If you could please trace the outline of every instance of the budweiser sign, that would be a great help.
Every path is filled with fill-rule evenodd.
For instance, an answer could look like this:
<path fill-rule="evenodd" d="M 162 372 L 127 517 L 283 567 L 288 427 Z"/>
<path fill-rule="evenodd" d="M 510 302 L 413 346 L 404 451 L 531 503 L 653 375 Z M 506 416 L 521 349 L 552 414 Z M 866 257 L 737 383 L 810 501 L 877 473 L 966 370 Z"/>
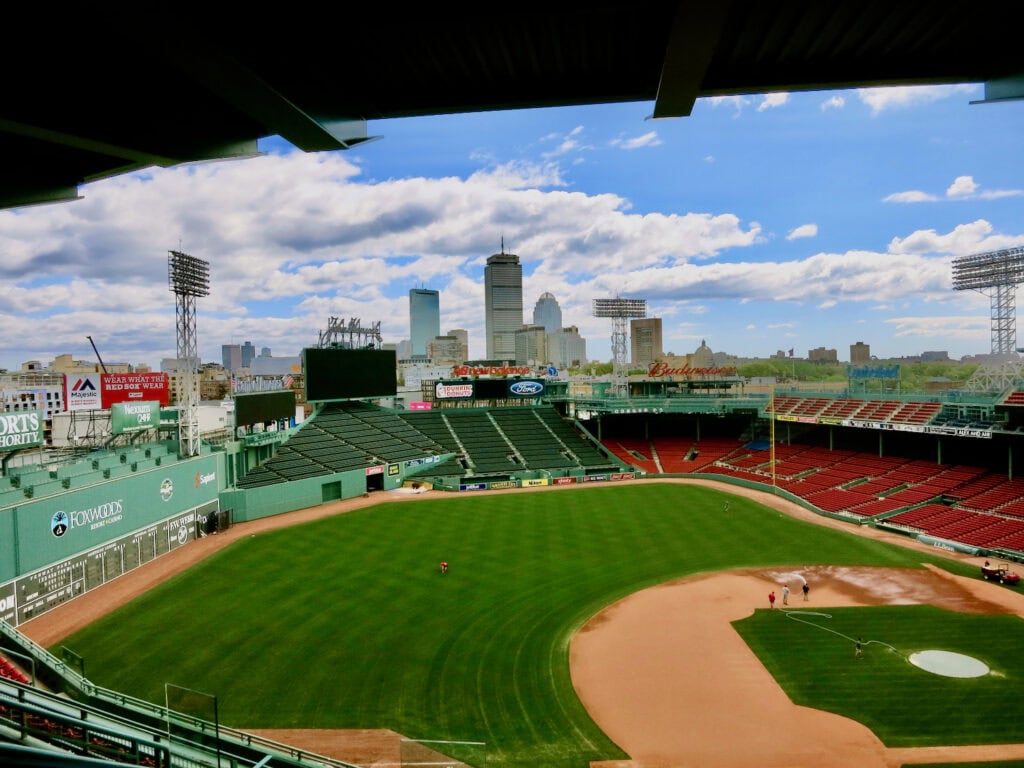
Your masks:
<path fill-rule="evenodd" d="M 647 375 L 652 378 L 669 377 L 709 377 L 735 375 L 737 370 L 734 366 L 720 367 L 694 367 L 687 365 L 678 368 L 674 368 L 663 362 L 655 362 L 650 364 Z"/>

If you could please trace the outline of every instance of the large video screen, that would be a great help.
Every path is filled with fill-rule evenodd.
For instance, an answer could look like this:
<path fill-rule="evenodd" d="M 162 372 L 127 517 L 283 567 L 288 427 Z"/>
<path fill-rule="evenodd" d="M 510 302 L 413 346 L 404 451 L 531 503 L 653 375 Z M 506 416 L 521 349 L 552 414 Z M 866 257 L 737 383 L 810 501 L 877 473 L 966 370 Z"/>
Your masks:
<path fill-rule="evenodd" d="M 303 361 L 306 389 L 306 400 L 310 402 L 383 397 L 393 397 L 397 391 L 397 359 L 395 350 L 319 348 L 303 349 Z"/>
<path fill-rule="evenodd" d="M 294 392 L 290 390 L 246 394 L 237 394 L 234 399 L 235 407 L 235 427 L 248 426 L 295 417 L 296 403 Z"/>

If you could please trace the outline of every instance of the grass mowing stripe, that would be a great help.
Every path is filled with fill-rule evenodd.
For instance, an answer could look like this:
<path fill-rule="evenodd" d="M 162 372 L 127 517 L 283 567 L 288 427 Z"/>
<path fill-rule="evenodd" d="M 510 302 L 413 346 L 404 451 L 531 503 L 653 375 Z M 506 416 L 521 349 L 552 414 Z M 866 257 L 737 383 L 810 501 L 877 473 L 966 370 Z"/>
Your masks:
<path fill-rule="evenodd" d="M 798 521 L 744 499 L 732 498 L 730 512 L 722 513 L 723 494 L 704 487 L 640 483 L 542 493 L 465 496 L 378 506 L 246 538 L 62 643 L 85 657 L 89 674 L 100 684 L 160 702 L 167 670 L 173 670 L 178 684 L 218 694 L 222 721 L 237 727 L 390 728 L 414 737 L 487 741 L 489 754 L 503 765 L 585 766 L 589 760 L 622 758 L 577 700 L 569 676 L 568 639 L 585 618 L 633 591 L 693 573 L 740 567 L 804 564 L 912 565 L 945 561 L 834 529 Z M 248 656 L 254 647 L 263 653 L 248 666 L 238 664 L 238 649 Z M 436 569 L 441 559 L 451 562 L 451 571 L 442 577 Z M 179 616 L 195 616 L 197 630 Z"/>

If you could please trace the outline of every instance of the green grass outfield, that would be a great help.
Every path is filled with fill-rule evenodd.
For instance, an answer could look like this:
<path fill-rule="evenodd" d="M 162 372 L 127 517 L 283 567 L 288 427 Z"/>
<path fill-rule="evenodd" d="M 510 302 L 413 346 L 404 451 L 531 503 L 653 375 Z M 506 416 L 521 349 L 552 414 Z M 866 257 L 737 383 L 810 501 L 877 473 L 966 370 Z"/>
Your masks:
<path fill-rule="evenodd" d="M 585 767 L 590 760 L 624 757 L 587 716 L 570 683 L 568 651 L 572 633 L 603 606 L 639 589 L 693 573 L 744 567 L 830 564 L 907 566 L 929 561 L 963 573 L 975 572 L 950 561 L 785 516 L 747 499 L 732 497 L 729 513 L 721 511 L 725 495 L 705 486 L 643 483 L 531 493 L 463 495 L 382 505 L 244 538 L 61 643 L 84 657 L 89 677 L 101 685 L 163 704 L 165 682 L 216 694 L 222 723 L 239 728 L 390 728 L 413 738 L 486 741 L 489 765 Z M 862 696 L 877 695 L 877 679 L 859 689 Z M 437 572 L 441 559 L 451 563 L 447 576 Z"/>

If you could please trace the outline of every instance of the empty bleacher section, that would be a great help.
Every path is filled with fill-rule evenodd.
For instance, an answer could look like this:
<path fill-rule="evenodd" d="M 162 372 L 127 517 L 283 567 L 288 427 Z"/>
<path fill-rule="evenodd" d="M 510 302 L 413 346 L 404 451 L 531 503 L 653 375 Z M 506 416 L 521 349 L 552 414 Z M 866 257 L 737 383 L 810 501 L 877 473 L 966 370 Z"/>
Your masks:
<path fill-rule="evenodd" d="M 497 426 L 485 410 L 467 409 L 452 409 L 444 416 L 465 451 L 465 457 L 473 475 L 498 474 L 506 474 L 524 468 L 521 458 L 510 443 L 499 431 Z"/>
<path fill-rule="evenodd" d="M 438 476 L 461 476 L 466 474 L 467 468 L 457 455 L 463 451 L 441 411 L 407 411 L 398 414 L 408 425 L 417 430 L 443 447 L 445 453 L 454 453 L 456 456 L 432 468 L 431 473 Z"/>
<path fill-rule="evenodd" d="M 413 458 L 446 453 L 446 448 L 399 417 L 395 412 L 359 402 L 326 405 L 283 443 L 273 457 L 251 471 L 238 482 L 239 488 L 249 488 L 364 468 L 387 462 L 398 462 Z"/>
<path fill-rule="evenodd" d="M 639 438 L 624 437 L 604 440 L 602 445 L 623 462 L 651 474 L 659 474 L 663 471 L 659 461 L 655 458 L 657 454 L 651 441 Z"/>
<path fill-rule="evenodd" d="M 797 417 L 825 418 L 926 425 L 941 412 L 942 406 L 939 402 L 929 401 L 876 400 L 845 397 L 834 398 L 784 395 L 774 397 L 774 403 L 765 409 L 778 415 Z"/>
<path fill-rule="evenodd" d="M 129 446 L 96 450 L 83 455 L 55 458 L 45 466 L 35 465 L 16 466 L 8 468 L 6 476 L 0 477 L 0 507 L 15 505 L 28 498 L 37 499 L 62 493 L 69 489 L 75 489 L 101 483 L 107 480 L 168 465 L 178 461 L 175 444 L 151 443 L 135 447 Z"/>
<path fill-rule="evenodd" d="M 430 466 L 426 474 L 433 477 L 507 475 L 517 471 L 538 470 L 558 471 L 621 468 L 551 406 L 484 409 L 443 409 L 427 411 L 395 411 L 357 402 L 325 406 L 283 443 L 274 456 L 252 470 L 238 484 L 240 488 L 249 488 L 431 456 L 455 453 L 455 458 Z"/>
<path fill-rule="evenodd" d="M 621 469 L 621 465 L 602 453 L 589 438 L 578 430 L 551 406 L 480 409 L 454 409 L 406 414 L 402 417 L 418 424 L 430 424 L 426 414 L 446 425 L 465 471 L 457 474 L 472 476 L 503 474 L 524 470 L 560 471 Z M 444 465 L 431 470 L 430 474 L 440 476 L 446 474 Z"/>

